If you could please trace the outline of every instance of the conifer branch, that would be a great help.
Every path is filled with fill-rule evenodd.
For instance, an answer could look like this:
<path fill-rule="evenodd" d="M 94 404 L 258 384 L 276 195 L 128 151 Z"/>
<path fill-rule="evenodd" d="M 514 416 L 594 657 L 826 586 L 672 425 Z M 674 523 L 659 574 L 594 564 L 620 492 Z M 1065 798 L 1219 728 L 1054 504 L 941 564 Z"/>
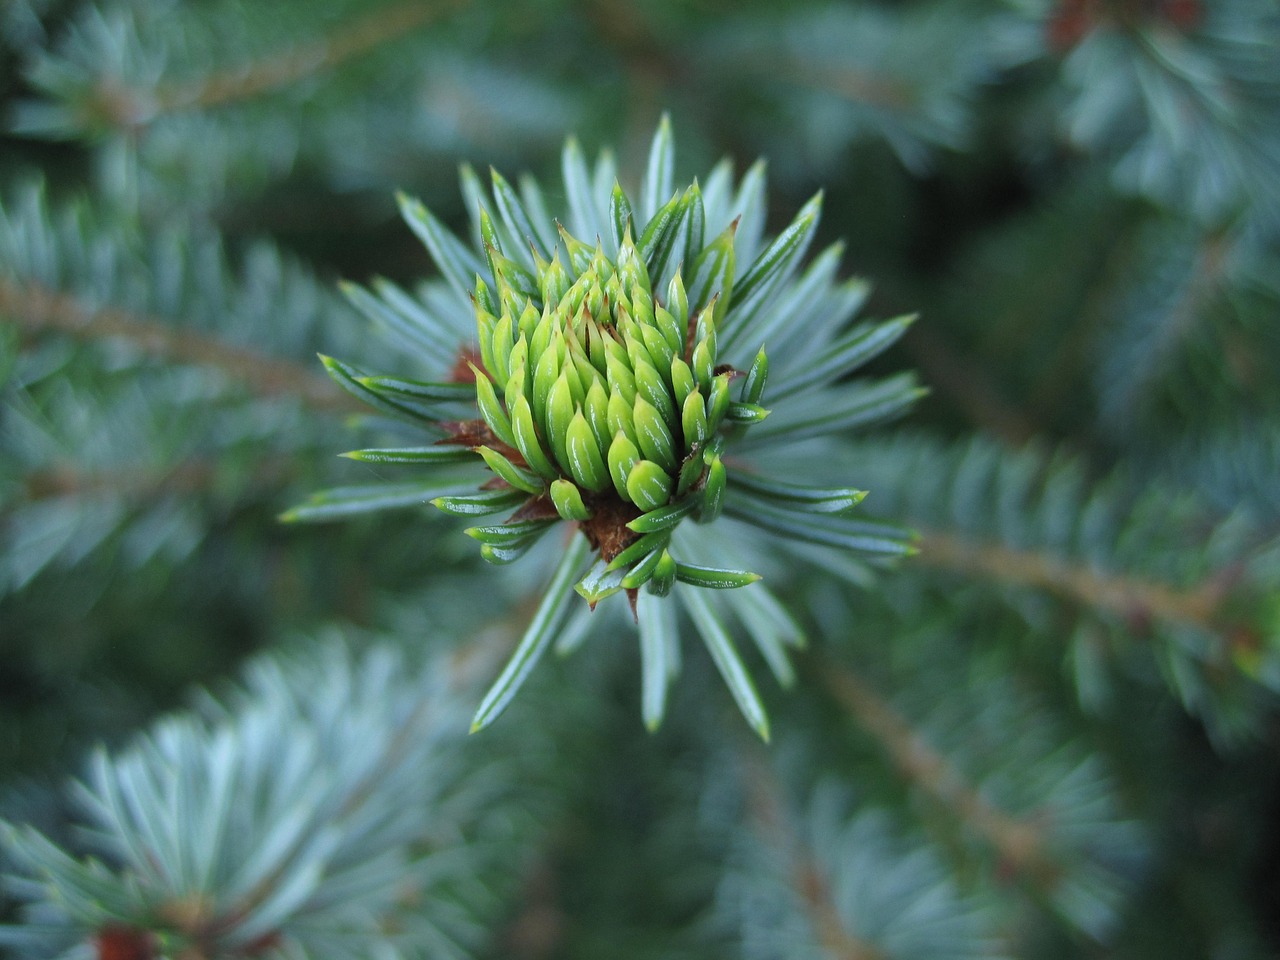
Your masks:
<path fill-rule="evenodd" d="M 1206 306 L 1220 288 L 1231 251 L 1231 244 L 1225 237 L 1215 234 L 1204 237 L 1198 246 L 1191 273 L 1179 298 L 1171 305 L 1163 322 L 1159 326 L 1162 342 L 1151 352 L 1157 360 L 1157 364 L 1186 340 L 1198 321 L 1203 319 Z"/>
<path fill-rule="evenodd" d="M 994 543 L 979 543 L 946 533 L 929 531 L 921 533 L 919 561 L 928 565 L 983 575 L 997 580 L 1041 589 L 1066 596 L 1087 606 L 1118 615 L 1128 621 L 1147 622 L 1153 620 L 1189 624 L 1221 636 L 1225 631 L 1216 618 L 1224 596 L 1224 585 L 1220 578 L 1210 578 L 1188 589 L 1179 590 L 1168 585 L 1112 572 L 1105 573 L 1072 564 L 1048 553 L 1014 548 Z"/>
<path fill-rule="evenodd" d="M 838 67 L 818 65 L 811 62 L 792 62 L 768 65 L 767 71 L 770 76 L 787 78 L 791 82 L 810 89 L 833 94 L 851 102 L 888 110 L 903 111 L 909 110 L 915 105 L 916 95 L 905 83 L 867 69 L 844 65 Z"/>
<path fill-rule="evenodd" d="M 1030 824 L 1011 816 L 995 807 L 973 788 L 945 758 L 921 738 L 905 718 L 851 670 L 825 659 L 818 671 L 830 692 L 880 744 L 903 775 L 970 826 L 996 850 L 1007 867 L 1046 892 L 1051 892 L 1063 870 L 1050 856 L 1040 833 Z"/>
<path fill-rule="evenodd" d="M 72 295 L 60 293 L 36 283 L 23 284 L 0 278 L 0 317 L 8 318 L 28 334 L 59 333 L 84 341 L 122 339 L 156 358 L 170 362 L 211 367 L 248 386 L 254 394 L 265 397 L 294 396 L 315 409 L 341 411 L 360 408 L 326 378 L 290 361 L 270 358 L 193 331 L 178 330 L 158 319 L 143 317 L 121 309 L 92 307 Z"/>
<path fill-rule="evenodd" d="M 1086 291 L 1067 331 L 1057 343 L 1055 351 L 1041 365 L 1041 373 L 1027 401 L 1028 407 L 1044 417 L 1070 403 L 1073 390 L 1079 378 L 1089 369 L 1100 329 L 1109 318 L 1116 285 L 1135 274 L 1135 239 L 1139 217 L 1127 210 L 1124 215 L 1109 222 L 1097 245 L 1096 255 L 1083 272 L 1063 284 L 1068 288 L 1073 285 Z"/>
<path fill-rule="evenodd" d="M 27 473 L 22 484 L 26 502 L 32 502 L 70 496 L 121 496 L 130 500 L 139 501 L 170 494 L 193 495 L 204 493 L 214 486 L 219 477 L 218 465 L 214 460 L 203 459 L 185 461 L 154 469 L 136 468 L 80 470 L 66 464 Z M 274 486 L 285 481 L 294 471 L 296 457 L 279 456 L 265 459 L 258 463 L 250 482 L 251 486 Z"/>
<path fill-rule="evenodd" d="M 1018 447 L 1032 439 L 1038 433 L 1033 422 L 1010 403 L 980 367 L 962 357 L 935 332 L 931 333 L 917 326 L 909 332 L 904 342 L 921 371 L 925 381 L 954 400 L 973 424 L 988 431 L 1011 446 Z"/>
<path fill-rule="evenodd" d="M 785 852 L 788 859 L 790 880 L 824 950 L 836 960 L 884 960 L 886 955 L 872 944 L 856 936 L 847 929 L 832 897 L 830 886 L 812 852 L 790 826 L 783 805 L 781 790 L 772 772 L 754 750 L 747 758 L 749 768 L 746 775 L 749 807 L 752 818 L 768 837 L 772 847 Z"/>
<path fill-rule="evenodd" d="M 149 122 L 161 114 L 194 109 L 208 109 L 245 101 L 279 90 L 307 77 L 330 70 L 393 41 L 441 16 L 465 5 L 466 0 L 408 0 L 401 3 L 387 6 L 336 28 L 327 35 L 256 61 L 217 71 L 194 81 L 175 81 L 164 84 L 151 94 L 140 91 L 116 91 L 105 94 L 108 104 L 115 103 L 112 114 L 121 125 L 136 126 L 139 115 Z M 136 109 L 137 105 L 150 101 L 154 108 L 144 113 Z"/>
<path fill-rule="evenodd" d="M 84 472 L 65 465 L 34 471 L 26 475 L 23 482 L 24 499 L 30 502 L 69 496 L 92 496 L 100 493 L 121 494 L 128 496 L 145 496 L 156 492 L 160 488 L 185 492 L 203 489 L 211 482 L 214 471 L 213 464 L 206 462 L 189 462 L 178 464 L 159 475 L 155 472 L 143 469 L 125 469 L 109 472 L 100 471 Z"/>

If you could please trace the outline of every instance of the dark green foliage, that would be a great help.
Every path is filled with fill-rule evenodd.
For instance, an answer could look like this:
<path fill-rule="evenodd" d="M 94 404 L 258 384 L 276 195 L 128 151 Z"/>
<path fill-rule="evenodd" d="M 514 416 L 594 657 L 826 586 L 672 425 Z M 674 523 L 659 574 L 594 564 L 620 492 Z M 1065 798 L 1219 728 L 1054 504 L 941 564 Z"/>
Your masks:
<path fill-rule="evenodd" d="M 1280 16 L 1271 0 L 914 0 L 910 3 L 359 0 L 8 0 L 0 8 L 0 868 L 0 953 L 25 958 L 470 957 L 539 960 L 590 958 L 1271 957 L 1280 949 L 1277 731 L 1280 646 Z M 458 382 L 489 366 L 470 295 L 498 319 L 503 286 L 539 304 L 560 281 L 542 268 L 557 246 L 577 277 L 600 245 L 612 259 L 631 229 L 660 303 L 718 301 L 686 343 L 701 402 L 642 413 L 645 430 L 609 457 L 582 402 L 563 419 L 567 477 L 501 383 Z M 638 507 L 610 562 L 574 533 L 616 473 Z M 434 442 L 467 419 L 498 437 L 482 454 Z"/>

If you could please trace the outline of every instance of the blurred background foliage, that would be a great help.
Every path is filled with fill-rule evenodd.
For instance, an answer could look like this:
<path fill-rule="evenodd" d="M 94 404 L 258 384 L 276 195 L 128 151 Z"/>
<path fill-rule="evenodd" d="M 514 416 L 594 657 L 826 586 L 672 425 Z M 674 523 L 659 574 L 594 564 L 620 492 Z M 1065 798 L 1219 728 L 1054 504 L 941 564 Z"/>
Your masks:
<path fill-rule="evenodd" d="M 333 455 L 356 445 L 343 420 L 356 412 L 313 360 L 317 350 L 389 372 L 402 363 L 344 300 L 337 281 L 386 277 L 410 290 L 434 268 L 394 210 L 401 189 L 462 229 L 459 163 L 535 175 L 558 206 L 560 143 L 573 132 L 590 153 L 612 145 L 625 182 L 636 183 L 659 115 L 672 118 L 680 176 L 766 157 L 775 230 L 819 187 L 827 190 L 819 243 L 845 240 L 847 268 L 873 281 L 870 316 L 923 315 L 878 371 L 915 367 L 932 392 L 906 421 L 833 450 L 830 476 L 872 490 L 864 508 L 919 530 L 920 555 L 873 581 L 854 570 L 774 585 L 798 601 L 816 644 L 798 660 L 799 686 L 766 692 L 778 741 L 767 753 L 746 742 L 704 663 L 691 657 L 662 733 L 642 732 L 633 652 L 605 649 L 558 665 L 514 710 L 482 761 L 505 771 L 505 800 L 543 811 L 539 830 L 507 815 L 514 852 L 474 868 L 501 874 L 461 955 L 523 957 L 1269 957 L 1280 951 L 1280 149 L 1280 13 L 1273 0 L 901 0 L 897 2 L 594 0 L 2 0 L 0 33 L 0 817 L 36 823 L 71 846 L 62 784 L 95 742 L 115 746 L 262 651 L 305 652 L 333 633 L 360 650 L 376 635 L 411 659 L 508 641 L 539 587 L 538 569 L 485 570 L 453 523 L 433 513 L 308 528 L 279 527 L 275 515 L 310 489 L 369 476 Z"/>

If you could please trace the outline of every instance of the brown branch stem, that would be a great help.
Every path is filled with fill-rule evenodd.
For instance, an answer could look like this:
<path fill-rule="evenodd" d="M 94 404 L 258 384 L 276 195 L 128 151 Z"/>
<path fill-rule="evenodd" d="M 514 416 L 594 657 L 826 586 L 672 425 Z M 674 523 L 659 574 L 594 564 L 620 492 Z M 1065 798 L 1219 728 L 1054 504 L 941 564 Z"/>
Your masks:
<path fill-rule="evenodd" d="M 889 110 L 909 110 L 916 98 L 905 82 L 877 74 L 872 71 L 848 66 L 833 67 L 793 62 L 786 71 L 779 72 L 776 76 L 786 77 L 793 83 L 836 95 L 849 101 Z"/>
<path fill-rule="evenodd" d="M 220 477 L 217 464 L 212 460 L 192 459 L 168 465 L 95 469 L 65 464 L 27 473 L 23 484 L 26 503 L 65 497 L 122 497 L 129 501 L 142 501 L 170 495 L 193 496 L 204 494 L 216 486 Z M 248 482 L 255 489 L 275 488 L 288 481 L 295 472 L 296 457 L 270 456 L 257 463 Z"/>
<path fill-rule="evenodd" d="M 194 81 L 172 82 L 162 86 L 153 94 L 156 114 L 187 109 L 205 109 L 247 100 L 288 86 L 306 77 L 329 70 L 392 41 L 463 5 L 466 0 L 408 0 L 386 6 L 338 27 L 325 36 L 261 60 L 218 71 Z"/>
<path fill-rule="evenodd" d="M 772 771 L 759 755 L 754 745 L 744 751 L 747 767 L 745 774 L 749 809 L 752 819 L 768 837 L 774 847 L 784 852 L 790 864 L 791 881 L 803 904 L 820 942 L 827 954 L 837 960 L 884 960 L 885 955 L 874 945 L 857 937 L 846 928 L 833 899 L 829 884 L 813 854 L 791 828 L 785 811 L 780 788 Z"/>
<path fill-rule="evenodd" d="M 200 461 L 187 461 L 165 469 L 151 470 L 134 467 L 110 470 L 81 470 L 69 465 L 62 465 L 30 473 L 24 478 L 25 500 L 29 502 L 77 496 L 92 497 L 98 495 L 123 496 L 129 499 L 141 499 L 169 493 L 196 493 L 207 489 L 214 481 L 215 469 L 212 463 Z"/>
<path fill-rule="evenodd" d="M 1011 404 L 979 365 L 960 356 L 955 349 L 937 334 L 917 328 L 908 332 L 904 344 L 924 374 L 926 381 L 956 402 L 965 416 L 974 424 L 987 430 L 1010 446 L 1018 447 L 1026 443 L 1038 432 L 1035 424 Z"/>
<path fill-rule="evenodd" d="M 1164 584 L 1075 565 L 1062 558 L 1036 551 L 1012 548 L 999 544 L 975 542 L 942 532 L 922 532 L 917 561 L 932 566 L 984 576 L 1003 582 L 1041 589 L 1061 595 L 1087 606 L 1119 615 L 1131 621 L 1160 621 L 1190 624 L 1214 633 L 1223 632 L 1214 617 L 1223 598 L 1223 584 L 1217 580 L 1208 580 L 1189 590 L 1179 590 Z"/>
<path fill-rule="evenodd" d="M 905 717 L 852 671 L 825 659 L 817 673 L 837 701 L 850 712 L 864 730 L 875 738 L 905 778 L 933 798 L 984 839 L 998 853 L 1003 866 L 1048 892 L 1055 886 L 1061 870 L 1049 855 L 1039 831 L 1030 824 L 999 810 L 974 789 L 948 761 L 918 734 Z"/>
<path fill-rule="evenodd" d="M 85 341 L 121 338 L 146 353 L 171 362 L 211 367 L 246 385 L 254 394 L 266 397 L 292 396 L 317 409 L 339 411 L 360 409 L 355 399 L 344 394 L 325 377 L 290 361 L 271 358 L 194 331 L 178 329 L 160 320 L 137 315 L 121 309 L 92 307 L 71 295 L 50 290 L 38 284 L 0 279 L 0 321 L 8 319 L 29 334 L 59 333 Z"/>

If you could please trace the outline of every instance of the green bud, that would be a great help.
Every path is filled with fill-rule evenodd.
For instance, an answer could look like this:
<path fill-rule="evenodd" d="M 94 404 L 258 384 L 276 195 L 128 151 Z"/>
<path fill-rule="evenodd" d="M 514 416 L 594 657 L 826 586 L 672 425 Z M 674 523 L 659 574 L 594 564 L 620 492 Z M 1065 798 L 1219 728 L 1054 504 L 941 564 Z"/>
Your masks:
<path fill-rule="evenodd" d="M 614 265 L 605 254 L 601 240 L 597 237 L 597 243 L 593 251 L 589 271 L 601 282 L 607 281 L 615 272 Z"/>
<path fill-rule="evenodd" d="M 671 361 L 671 380 L 673 396 L 677 404 L 683 405 L 689 393 L 697 388 L 697 383 L 690 367 L 684 360 L 677 356 Z"/>
<path fill-rule="evenodd" d="M 530 356 L 536 361 L 543 356 L 552 340 L 553 333 L 557 328 L 556 315 L 553 309 L 544 306 L 544 310 L 529 338 Z"/>
<path fill-rule="evenodd" d="M 534 418 L 529 402 L 525 396 L 518 395 L 510 407 L 510 416 L 515 443 L 515 447 L 533 470 L 544 478 L 553 479 L 559 476 L 559 471 L 547 457 L 543 450 L 536 432 Z"/>
<path fill-rule="evenodd" d="M 559 234 L 569 255 L 570 267 L 574 275 L 580 275 L 589 265 L 594 252 L 592 247 L 572 236 L 558 221 L 556 225 Z"/>
<path fill-rule="evenodd" d="M 514 438 L 509 420 L 497 397 L 492 383 L 487 376 L 473 365 L 470 366 L 475 378 L 478 405 L 483 418 L 496 437 L 508 446 L 514 446 Z"/>
<path fill-rule="evenodd" d="M 677 569 L 677 563 L 668 551 L 664 550 L 658 562 L 648 583 L 648 589 L 651 594 L 661 597 L 668 596 L 675 582 Z"/>
<path fill-rule="evenodd" d="M 575 345 L 571 349 L 570 354 L 579 380 L 585 388 L 583 401 L 593 385 L 598 384 L 603 390 L 607 382 L 605 378 L 595 367 L 588 358 L 583 347 Z"/>
<path fill-rule="evenodd" d="M 538 242 L 532 237 L 526 236 L 529 250 L 533 258 L 535 269 L 535 274 L 539 281 L 539 290 L 542 290 L 542 279 L 549 268 L 550 264 L 542 254 L 538 248 Z"/>
<path fill-rule="evenodd" d="M 519 335 L 509 354 L 507 372 L 509 378 L 519 373 L 523 381 L 525 376 L 529 374 L 529 355 L 527 334 L 522 330 Z"/>
<path fill-rule="evenodd" d="M 482 309 L 492 315 L 497 314 L 497 304 L 487 284 L 480 276 L 476 273 L 474 293 L 472 299 L 474 306 L 478 309 Z"/>
<path fill-rule="evenodd" d="M 491 254 L 502 252 L 500 239 L 491 217 L 487 210 L 482 206 L 479 210 L 480 229 L 482 242 L 487 254 L 490 254 L 489 264 L 491 274 L 497 275 Z"/>
<path fill-rule="evenodd" d="M 534 414 L 538 421 L 546 423 L 546 410 L 549 394 L 559 378 L 560 362 L 558 354 L 552 345 L 539 354 L 534 368 L 532 388 L 532 403 Z"/>
<path fill-rule="evenodd" d="M 493 343 L 491 356 L 493 363 L 485 362 L 485 369 L 493 374 L 494 386 L 501 390 L 507 387 L 508 362 L 511 358 L 512 339 L 511 334 L 512 323 L 511 314 L 503 314 L 493 326 Z"/>
<path fill-rule="evenodd" d="M 654 366 L 659 371 L 669 371 L 671 362 L 676 355 L 676 351 L 671 347 L 662 333 L 655 325 L 641 327 L 641 334 L 644 344 Z"/>
<path fill-rule="evenodd" d="M 522 266 L 500 254 L 490 251 L 490 258 L 498 286 L 499 302 L 504 312 L 519 313 L 526 301 L 541 298 L 537 278 Z"/>
<path fill-rule="evenodd" d="M 770 410 L 755 403 L 729 402 L 726 417 L 727 423 L 749 425 L 762 422 L 769 415 Z"/>
<path fill-rule="evenodd" d="M 504 455 L 486 446 L 480 446 L 477 450 L 491 470 L 499 477 L 511 486 L 532 494 L 541 494 L 545 488 L 545 482 L 534 474 L 515 465 Z"/>
<path fill-rule="evenodd" d="M 632 502 L 645 511 L 653 510 L 667 503 L 670 497 L 672 484 L 671 476 L 658 464 L 648 459 L 640 459 L 631 469 L 627 477 L 627 491 Z"/>
<path fill-rule="evenodd" d="M 652 366 L 654 362 L 638 331 L 623 331 L 623 340 L 628 357 L 629 363 L 633 370 L 639 363 L 645 363 Z"/>
<path fill-rule="evenodd" d="M 678 350 L 682 349 L 686 333 L 689 314 L 689 302 L 682 276 L 682 271 L 678 269 L 668 285 L 667 293 L 666 308 L 676 327 L 678 335 L 678 340 L 673 346 Z"/>
<path fill-rule="evenodd" d="M 601 381 L 592 384 L 582 408 L 584 414 L 595 438 L 598 448 L 603 450 L 607 448 L 615 431 L 609 422 L 609 406 L 610 396 Z"/>
<path fill-rule="evenodd" d="M 605 293 L 601 283 L 595 282 L 587 288 L 583 302 L 583 306 L 591 317 L 602 319 L 605 297 Z"/>
<path fill-rule="evenodd" d="M 727 477 L 723 462 L 718 455 L 712 457 L 708 463 L 703 496 L 703 507 L 697 520 L 701 523 L 707 523 L 717 519 L 722 510 Z"/>
<path fill-rule="evenodd" d="M 587 340 L 587 355 L 594 368 L 603 376 L 607 371 L 607 352 L 606 341 L 612 341 L 612 337 L 602 333 L 598 325 L 593 319 L 586 324 Z"/>
<path fill-rule="evenodd" d="M 628 230 L 619 246 L 619 252 L 616 262 L 617 272 L 626 290 L 630 290 L 632 286 L 638 286 L 647 294 L 651 292 L 650 278 L 637 249 Z"/>
<path fill-rule="evenodd" d="M 705 469 L 705 462 L 702 458 L 692 454 L 683 461 L 677 480 L 676 497 L 682 497 L 691 490 L 702 477 Z"/>
<path fill-rule="evenodd" d="M 573 355 L 571 350 L 566 350 L 566 356 L 561 364 L 560 379 L 567 383 L 574 406 L 578 407 L 585 401 L 587 386 L 580 373 L 576 359 Z"/>
<path fill-rule="evenodd" d="M 655 549 L 633 566 L 622 580 L 620 585 L 625 589 L 636 589 L 649 581 L 665 553 L 665 549 Z"/>
<path fill-rule="evenodd" d="M 692 369 L 698 385 L 705 390 L 710 390 L 712 377 L 714 376 L 715 354 L 706 340 L 702 340 L 695 346 L 692 357 Z"/>
<path fill-rule="evenodd" d="M 482 364 L 486 369 L 493 370 L 495 365 L 493 350 L 493 342 L 494 332 L 498 321 L 496 317 L 477 302 L 475 308 L 477 331 Z"/>
<path fill-rule="evenodd" d="M 607 358 L 607 382 L 611 392 L 621 394 L 628 404 L 633 403 L 637 395 L 637 388 L 634 376 L 627 361 L 618 359 L 612 351 Z"/>
<path fill-rule="evenodd" d="M 558 303 L 568 291 L 571 285 L 570 279 L 559 259 L 559 253 L 557 248 L 555 256 L 540 278 L 540 285 L 542 296 L 542 302 L 554 304 Z"/>
<path fill-rule="evenodd" d="M 653 551 L 665 549 L 670 542 L 670 531 L 663 530 L 641 536 L 619 552 L 608 565 L 606 569 L 615 570 L 630 567 Z"/>
<path fill-rule="evenodd" d="M 717 343 L 716 336 L 717 324 L 714 316 L 713 303 L 709 305 L 699 312 L 694 329 L 694 342 L 708 341 L 713 358 L 716 353 Z"/>
<path fill-rule="evenodd" d="M 629 318 L 631 313 L 630 306 L 623 295 L 622 287 L 615 276 L 603 285 L 604 299 L 599 322 L 607 323 L 611 322 L 616 326 L 621 326 L 625 318 Z"/>
<path fill-rule="evenodd" d="M 621 394 L 617 392 L 610 392 L 608 399 L 607 415 L 611 435 L 621 432 L 635 442 L 635 432 L 632 413 L 632 405 L 628 404 Z"/>
<path fill-rule="evenodd" d="M 609 201 L 609 219 L 613 234 L 614 240 L 620 247 L 624 240 L 629 243 L 633 216 L 631 204 L 619 183 L 615 181 Z"/>
<path fill-rule="evenodd" d="M 576 412 L 571 390 L 567 378 L 563 376 L 557 379 L 550 392 L 547 402 L 545 424 L 545 433 L 555 457 L 563 469 L 570 472 L 568 454 L 566 444 L 568 430 Z"/>
<path fill-rule="evenodd" d="M 582 309 L 588 293 L 598 281 L 596 274 L 589 268 L 587 272 L 582 273 L 559 303 L 552 301 L 547 302 L 546 306 L 561 315 L 561 322 L 565 322 L 570 317 L 574 316 Z"/>
<path fill-rule="evenodd" d="M 682 426 L 684 442 L 684 452 L 689 452 L 698 444 L 702 443 L 708 437 L 708 426 L 701 392 L 696 389 L 686 396 L 682 411 Z"/>
<path fill-rule="evenodd" d="M 627 489 L 627 481 L 632 468 L 642 457 L 635 443 L 620 431 L 614 437 L 607 454 L 607 463 L 610 476 L 619 495 L 624 501 L 632 502 Z"/>
<path fill-rule="evenodd" d="M 676 408 L 670 391 L 655 368 L 646 362 L 635 366 L 634 373 L 638 397 L 644 398 L 661 416 L 668 429 L 673 429 L 677 424 Z"/>
<path fill-rule="evenodd" d="M 661 333 L 669 348 L 669 352 L 671 356 L 683 355 L 686 337 L 685 330 L 671 313 L 663 307 L 658 307 L 655 311 L 655 326 Z"/>
<path fill-rule="evenodd" d="M 584 415 L 580 411 L 574 414 L 567 431 L 566 443 L 569 472 L 579 484 L 595 492 L 603 491 L 610 483 L 610 476 L 599 448 Z"/>
<path fill-rule="evenodd" d="M 521 313 L 514 334 L 517 338 L 522 335 L 527 338 L 532 337 L 541 319 L 541 315 L 530 301 Z"/>
<path fill-rule="evenodd" d="M 655 318 L 652 300 L 648 293 L 642 289 L 637 284 L 628 289 L 629 295 L 630 313 L 634 320 L 641 328 L 655 326 Z"/>
<path fill-rule="evenodd" d="M 695 261 L 688 286 L 690 306 L 696 308 L 714 302 L 713 315 L 717 322 L 722 318 L 733 288 L 734 272 L 734 237 L 738 224 L 736 220 L 699 254 Z"/>
<path fill-rule="evenodd" d="M 563 479 L 557 479 L 551 483 L 549 489 L 551 498 L 560 516 L 564 519 L 570 521 L 584 521 L 589 519 L 592 515 L 583 500 L 579 488 L 570 481 Z"/>
<path fill-rule="evenodd" d="M 648 459 L 655 461 L 668 471 L 674 474 L 678 466 L 678 460 L 672 436 L 657 408 L 638 395 L 632 409 L 633 420 L 640 449 Z"/>
<path fill-rule="evenodd" d="M 639 335 L 639 325 L 632 316 L 629 309 L 621 306 L 613 313 L 614 333 L 615 337 L 625 343 L 628 339 L 636 339 Z"/>
<path fill-rule="evenodd" d="M 718 429 L 728 410 L 730 402 L 729 373 L 724 373 L 716 376 L 713 380 L 707 403 L 707 418 L 708 432 L 711 433 Z"/>
<path fill-rule="evenodd" d="M 521 366 L 517 366 L 513 375 L 509 376 L 505 389 L 505 402 L 507 410 L 511 410 L 517 397 L 525 396 L 526 378 L 525 369 Z"/>

